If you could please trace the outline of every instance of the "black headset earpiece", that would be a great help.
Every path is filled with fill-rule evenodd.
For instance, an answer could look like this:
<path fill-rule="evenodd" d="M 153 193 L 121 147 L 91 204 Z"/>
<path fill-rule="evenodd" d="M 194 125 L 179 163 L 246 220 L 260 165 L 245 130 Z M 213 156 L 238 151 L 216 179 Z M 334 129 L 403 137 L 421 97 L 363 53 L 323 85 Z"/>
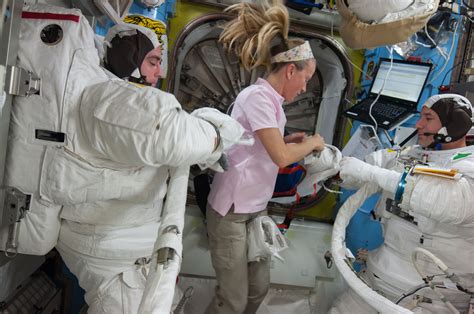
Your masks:
<path fill-rule="evenodd" d="M 452 141 L 452 140 L 451 136 L 447 135 L 445 135 L 438 133 L 423 133 L 423 135 L 428 136 L 433 136 L 434 142 L 437 143 L 448 143 Z"/>

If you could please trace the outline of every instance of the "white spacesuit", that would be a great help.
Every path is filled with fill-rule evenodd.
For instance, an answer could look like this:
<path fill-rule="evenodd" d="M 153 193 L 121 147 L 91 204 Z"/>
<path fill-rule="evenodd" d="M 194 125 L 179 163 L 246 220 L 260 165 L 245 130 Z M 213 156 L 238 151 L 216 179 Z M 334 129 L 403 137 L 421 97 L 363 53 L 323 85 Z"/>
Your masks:
<path fill-rule="evenodd" d="M 239 139 L 243 132 L 242 127 L 233 119 L 212 109 L 198 111 L 190 115 L 183 110 L 174 96 L 154 88 L 125 81 L 111 75 L 100 66 L 92 29 L 78 10 L 63 9 L 45 5 L 32 5 L 24 9 L 18 65 L 37 74 L 41 79 L 41 91 L 27 98 L 17 98 L 12 114 L 6 182 L 31 197 L 31 202 L 20 222 L 14 245 L 19 253 L 43 255 L 56 245 L 67 266 L 79 278 L 79 283 L 86 291 L 85 297 L 90 313 L 136 313 L 144 290 L 149 261 L 158 233 L 167 184 L 171 168 L 195 164 L 212 165 L 216 163 L 224 151 Z M 0 234 L 0 249 L 10 242 L 10 236 L 2 230 Z M 44 62 L 45 57 L 56 62 Z"/>
<path fill-rule="evenodd" d="M 413 297 L 409 292 L 412 288 L 425 284 L 411 260 L 415 248 L 423 248 L 435 255 L 449 268 L 448 273 L 457 275 L 450 279 L 435 277 L 442 272 L 431 259 L 418 254 L 417 265 L 427 276 L 434 275 L 434 282 L 443 281 L 445 286 L 451 288 L 459 284 L 457 289 L 439 288 L 453 306 L 459 309 L 467 309 L 470 299 L 470 295 L 456 289 L 472 290 L 474 275 L 473 261 L 474 253 L 474 147 L 465 145 L 465 136 L 471 127 L 472 107 L 468 100 L 458 94 L 434 95 L 425 103 L 421 117 L 417 124 L 420 144 L 435 149 L 426 149 L 420 146 L 415 146 L 402 151 L 397 158 L 398 152 L 393 150 L 380 150 L 366 157 L 366 163 L 351 157 L 342 159 L 340 176 L 348 185 L 363 182 L 371 182 L 383 189 L 383 196 L 377 206 L 377 212 L 384 227 L 384 245 L 368 254 L 367 269 L 364 277 L 373 289 L 393 301 L 402 296 L 408 294 L 398 303 L 406 306 Z M 376 311 L 358 297 L 354 291 L 349 290 L 334 303 L 331 313 L 353 313 L 358 312 L 371 313 Z M 416 311 L 451 312 L 436 293 L 428 288 L 424 288 L 412 293 L 424 296 L 412 308 L 418 306 Z M 403 171 L 409 168 L 413 161 L 424 162 L 411 172 Z M 456 169 L 458 174 L 448 179 L 452 174 L 442 172 L 447 169 Z M 437 114 L 440 125 L 433 125 L 433 111 Z M 454 285 L 449 285 L 449 280 L 456 281 Z"/>

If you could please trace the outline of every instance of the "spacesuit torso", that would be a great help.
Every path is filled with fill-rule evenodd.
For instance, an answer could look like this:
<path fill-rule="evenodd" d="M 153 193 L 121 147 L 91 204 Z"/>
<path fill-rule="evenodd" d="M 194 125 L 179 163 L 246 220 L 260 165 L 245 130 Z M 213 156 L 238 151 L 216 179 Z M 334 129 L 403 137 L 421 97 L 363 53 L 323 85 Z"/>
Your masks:
<path fill-rule="evenodd" d="M 63 9 L 45 5 L 32 5 L 25 8 L 20 40 L 19 65 L 41 77 L 41 88 L 38 94 L 15 98 L 12 114 L 6 172 L 6 185 L 14 187 L 31 197 L 30 206 L 21 220 L 17 239 L 19 253 L 43 255 L 56 245 L 62 218 L 71 225 L 84 224 L 78 232 L 89 235 L 88 241 L 74 241 L 74 249 L 93 255 L 89 250 L 95 246 L 85 242 L 92 240 L 94 234 L 117 229 L 155 224 L 153 228 L 148 228 L 152 243 L 156 234 L 168 176 L 168 167 L 205 163 L 213 155 L 220 156 L 220 151 L 214 151 L 216 133 L 214 127 L 204 120 L 191 116 L 184 111 L 174 96 L 151 87 L 138 86 L 111 76 L 100 66 L 98 53 L 95 47 L 93 30 L 78 10 Z M 62 29 L 63 37 L 56 43 L 43 43 L 39 32 L 56 23 Z M 6 242 L 7 233 L 0 234 L 0 250 Z M 54 21 L 42 12 L 55 12 Z M 146 249 L 148 256 L 154 244 L 150 243 Z M 57 62 L 44 62 L 45 55 Z M 60 141 L 52 136 L 64 135 Z M 129 249 L 123 248 L 124 253 L 131 254 Z M 146 250 L 136 245 L 139 252 Z"/>
<path fill-rule="evenodd" d="M 378 204 L 377 209 L 384 227 L 384 244 L 378 249 L 369 254 L 367 269 L 373 274 L 374 288 L 382 291 L 387 297 L 392 298 L 400 296 L 404 292 L 424 282 L 416 271 L 411 261 L 411 255 L 414 248 L 421 247 L 429 251 L 439 258 L 449 267 L 449 271 L 458 274 L 474 273 L 474 267 L 472 263 L 474 256 L 474 207 L 473 203 L 474 187 L 474 148 L 469 146 L 460 149 L 437 151 L 424 150 L 420 147 L 416 146 L 402 153 L 401 157 L 425 160 L 432 167 L 457 169 L 462 175 L 461 179 L 455 180 L 426 175 L 420 175 L 408 176 L 407 183 L 400 208 L 411 218 L 402 218 L 387 211 L 386 202 L 388 197 L 394 198 L 385 192 Z M 367 159 L 380 167 L 396 169 L 403 171 L 401 165 L 396 160 L 396 152 L 384 150 L 375 153 Z M 436 274 L 441 271 L 428 259 L 421 257 L 418 262 L 427 274 Z"/>

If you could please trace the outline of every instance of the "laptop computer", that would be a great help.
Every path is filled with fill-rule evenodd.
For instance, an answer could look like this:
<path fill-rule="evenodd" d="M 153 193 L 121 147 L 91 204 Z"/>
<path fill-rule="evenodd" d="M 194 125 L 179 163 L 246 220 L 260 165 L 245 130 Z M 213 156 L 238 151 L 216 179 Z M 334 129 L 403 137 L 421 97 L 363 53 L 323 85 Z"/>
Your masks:
<path fill-rule="evenodd" d="M 372 84 L 370 88 L 368 97 L 343 112 L 346 117 L 361 121 L 365 123 L 373 125 L 375 124 L 369 113 L 370 106 L 374 101 L 380 91 L 380 96 L 372 108 L 372 115 L 375 119 L 379 128 L 390 130 L 406 120 L 413 114 L 417 112 L 417 105 L 427 81 L 432 65 L 427 63 L 399 60 L 394 60 L 390 70 L 390 59 L 382 58 L 379 63 Z"/>

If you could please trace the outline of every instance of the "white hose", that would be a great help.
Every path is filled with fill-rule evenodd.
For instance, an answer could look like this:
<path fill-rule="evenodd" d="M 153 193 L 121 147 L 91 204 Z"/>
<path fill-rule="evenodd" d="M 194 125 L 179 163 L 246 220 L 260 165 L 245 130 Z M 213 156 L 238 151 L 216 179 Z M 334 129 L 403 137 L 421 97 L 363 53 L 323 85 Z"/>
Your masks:
<path fill-rule="evenodd" d="M 115 24 L 119 24 L 124 23 L 121 17 L 120 12 L 120 7 L 114 8 L 113 7 L 107 0 L 93 0 L 94 3 L 101 12 L 111 19 L 114 23 Z M 128 2 L 126 8 L 130 7 L 132 0 Z"/>
<path fill-rule="evenodd" d="M 412 262 L 415 268 L 422 278 L 423 280 L 427 280 L 427 277 L 417 263 L 417 255 L 420 253 L 430 258 L 435 265 L 448 277 L 452 277 L 448 272 L 448 267 L 437 257 L 433 254 L 427 250 L 422 248 L 416 247 L 412 253 Z M 438 296 L 441 300 L 448 308 L 452 313 L 457 314 L 460 312 L 453 306 L 451 302 L 447 300 L 443 294 L 436 288 L 434 283 L 429 282 L 429 286 Z"/>
<path fill-rule="evenodd" d="M 346 256 L 347 249 L 345 245 L 345 236 L 346 228 L 352 217 L 368 196 L 378 191 L 378 187 L 368 183 L 363 186 L 354 194 L 348 198 L 339 210 L 333 228 L 331 244 L 331 251 L 334 262 L 337 268 L 345 280 L 353 291 L 368 304 L 380 313 L 412 313 L 412 312 L 392 302 L 376 292 L 357 277 L 348 264 Z"/>
<path fill-rule="evenodd" d="M 138 313 L 170 313 L 176 284 L 176 279 L 180 271 L 182 251 L 182 236 L 184 224 L 185 208 L 188 187 L 189 167 L 170 168 L 170 179 L 160 227 L 153 251 L 152 260 L 150 264 L 150 271 L 148 275 L 145 288 L 139 308 Z M 162 251 L 167 251 L 173 253 L 169 259 L 165 258 L 165 263 L 162 262 Z M 161 259 L 159 261 L 159 250 Z"/>

